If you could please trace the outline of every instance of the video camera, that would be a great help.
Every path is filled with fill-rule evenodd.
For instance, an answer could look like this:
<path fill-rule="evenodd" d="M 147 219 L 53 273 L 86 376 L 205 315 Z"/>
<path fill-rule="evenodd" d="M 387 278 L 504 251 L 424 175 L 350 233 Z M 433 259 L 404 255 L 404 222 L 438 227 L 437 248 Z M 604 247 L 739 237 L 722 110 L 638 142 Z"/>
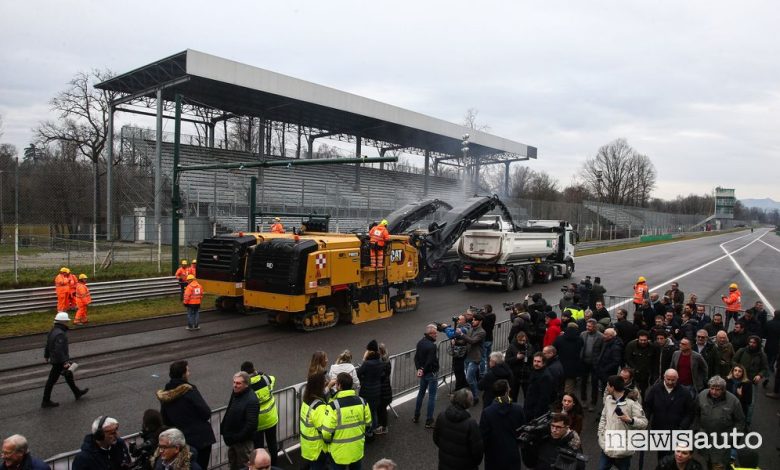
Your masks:
<path fill-rule="evenodd" d="M 475 315 L 479 314 L 480 315 L 485 315 L 485 311 L 483 307 L 479 307 L 471 305 L 470 304 L 469 308 L 474 314 Z"/>
<path fill-rule="evenodd" d="M 504 308 L 505 311 L 515 311 L 518 307 L 523 305 L 523 303 L 521 302 L 503 302 L 502 304 Z"/>
<path fill-rule="evenodd" d="M 562 447 L 558 447 L 558 454 L 556 459 L 552 466 L 553 469 L 558 470 L 582 470 L 586 468 L 586 465 L 589 459 L 585 454 L 579 453 L 570 448 Z"/>
<path fill-rule="evenodd" d="M 464 326 L 460 327 L 457 327 L 458 320 L 458 316 L 451 317 L 452 324 L 434 322 L 439 332 L 444 332 L 448 339 L 454 339 L 456 336 L 456 330 L 461 330 L 461 333 L 465 335 L 468 333 L 468 328 Z"/>
<path fill-rule="evenodd" d="M 552 412 L 547 413 L 538 417 L 526 424 L 516 429 L 516 439 L 521 447 L 536 445 L 540 440 L 549 435 L 550 431 L 550 424 L 552 420 Z"/>
<path fill-rule="evenodd" d="M 129 470 L 151 470 L 151 459 L 157 447 L 155 443 L 150 439 L 146 439 L 141 444 L 137 444 L 137 442 L 130 442 L 128 447 L 130 454 L 133 459 L 133 463 L 129 468 Z"/>

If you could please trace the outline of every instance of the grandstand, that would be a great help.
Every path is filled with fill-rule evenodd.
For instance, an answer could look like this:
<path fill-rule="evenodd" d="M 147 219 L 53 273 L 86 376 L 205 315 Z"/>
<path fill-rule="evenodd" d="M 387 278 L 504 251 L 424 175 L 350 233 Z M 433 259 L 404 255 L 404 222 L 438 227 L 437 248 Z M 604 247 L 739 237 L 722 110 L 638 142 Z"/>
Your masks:
<path fill-rule="evenodd" d="M 343 232 L 365 227 L 368 222 L 379 219 L 402 205 L 425 198 L 438 198 L 454 204 L 477 192 L 473 184 L 445 177 L 429 176 L 427 197 L 424 190 L 425 176 L 412 173 L 384 170 L 360 166 L 360 185 L 356 185 L 354 165 L 323 166 L 299 166 L 266 168 L 262 172 L 262 181 L 258 178 L 256 199 L 258 211 L 281 214 L 295 212 L 331 214 L 331 227 Z M 187 172 L 180 176 L 181 193 L 188 209 L 186 215 L 207 214 L 213 218 L 216 206 L 217 232 L 246 230 L 248 222 L 250 178 L 259 174 L 255 169 Z M 216 163 L 234 163 L 258 160 L 258 154 L 198 146 L 180 145 L 180 161 L 185 165 Z M 164 177 L 170 182 L 173 164 L 173 144 L 163 142 L 162 147 L 162 164 Z M 300 218 L 282 218 L 286 226 L 298 226 Z M 143 143 L 150 149 L 154 148 L 154 142 L 148 140 Z M 282 157 L 271 157 L 276 161 Z"/>
<path fill-rule="evenodd" d="M 595 215 L 601 217 L 603 225 L 611 225 L 620 228 L 631 228 L 637 230 L 648 228 L 664 228 L 668 231 L 688 230 L 695 227 L 704 216 L 702 215 L 680 214 L 663 213 L 636 207 L 624 206 L 589 201 L 585 201 L 584 206 Z"/>

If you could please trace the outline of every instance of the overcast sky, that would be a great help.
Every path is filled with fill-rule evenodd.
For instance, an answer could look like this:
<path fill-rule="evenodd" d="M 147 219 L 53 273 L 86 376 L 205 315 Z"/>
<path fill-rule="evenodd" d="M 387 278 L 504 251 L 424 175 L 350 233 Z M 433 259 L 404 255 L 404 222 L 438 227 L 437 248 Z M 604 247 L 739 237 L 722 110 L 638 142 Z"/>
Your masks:
<path fill-rule="evenodd" d="M 461 124 L 466 108 L 479 109 L 479 122 L 489 125 L 493 134 L 538 147 L 540 157 L 529 166 L 551 173 L 566 186 L 599 146 L 620 137 L 651 158 L 659 174 L 655 197 L 710 193 L 715 186 L 734 187 L 738 198 L 772 198 L 780 202 L 780 38 L 780 2 L 772 1 L 585 1 L 376 1 L 220 2 L 192 1 L 32 1 L 0 1 L 0 111 L 4 124 L 2 140 L 20 149 L 30 144 L 32 127 L 51 116 L 48 102 L 77 72 L 102 67 L 121 73 L 189 48 L 369 97 L 432 116 Z"/>

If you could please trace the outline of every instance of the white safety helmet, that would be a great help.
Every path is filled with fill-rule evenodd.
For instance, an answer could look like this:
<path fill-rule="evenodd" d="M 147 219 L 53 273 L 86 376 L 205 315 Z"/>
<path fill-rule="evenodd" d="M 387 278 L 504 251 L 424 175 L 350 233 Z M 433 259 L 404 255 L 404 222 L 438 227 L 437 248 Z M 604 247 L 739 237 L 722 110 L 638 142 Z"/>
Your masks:
<path fill-rule="evenodd" d="M 54 320 L 57 321 L 71 321 L 67 312 L 62 312 L 62 311 L 57 313 Z"/>

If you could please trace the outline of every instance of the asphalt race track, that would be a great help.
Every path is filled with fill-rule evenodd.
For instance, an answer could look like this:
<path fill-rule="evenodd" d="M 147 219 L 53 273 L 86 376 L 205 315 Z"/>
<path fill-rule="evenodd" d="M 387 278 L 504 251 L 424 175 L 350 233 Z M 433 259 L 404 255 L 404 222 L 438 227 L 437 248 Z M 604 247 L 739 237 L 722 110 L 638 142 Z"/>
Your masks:
<path fill-rule="evenodd" d="M 184 316 L 81 329 L 70 332 L 71 356 L 82 366 L 76 374 L 78 386 L 91 388 L 89 394 L 77 403 L 62 380 L 54 389 L 53 400 L 62 404 L 56 409 L 40 409 L 42 390 L 48 370 L 42 358 L 45 335 L 0 340 L 0 428 L 4 437 L 17 432 L 28 436 L 33 454 L 44 458 L 78 448 L 94 417 L 105 414 L 118 418 L 123 435 L 138 431 L 144 409 L 160 407 L 153 393 L 167 381 L 168 363 L 179 358 L 189 359 L 192 379 L 213 409 L 228 403 L 232 376 L 243 360 L 252 360 L 259 370 L 276 376 L 279 388 L 303 381 L 312 351 L 323 349 L 332 361 L 344 349 L 351 349 L 357 363 L 371 338 L 386 343 L 391 354 L 414 348 L 427 322 L 445 321 L 468 306 L 492 303 L 501 321 L 506 318 L 500 302 L 522 299 L 527 293 L 541 292 L 550 303 L 557 303 L 564 280 L 508 293 L 492 289 L 467 290 L 462 286 L 420 288 L 421 304 L 417 311 L 397 315 L 389 319 L 358 325 L 345 325 L 309 334 L 268 325 L 263 315 L 228 315 L 204 313 L 200 332 L 186 332 Z M 700 302 L 718 305 L 730 282 L 738 282 L 743 294 L 743 309 L 763 298 L 769 309 L 780 308 L 780 289 L 775 282 L 780 276 L 780 237 L 765 229 L 748 231 L 578 258 L 574 281 L 588 275 L 601 277 L 608 295 L 630 296 L 637 276 L 645 276 L 652 290 L 665 291 L 674 279 L 686 295 L 695 291 Z M 368 446 L 364 469 L 381 457 L 393 458 L 404 468 L 435 468 L 437 460 L 429 429 L 411 423 L 412 401 L 395 406 L 400 418 L 390 417 L 390 433 Z M 765 438 L 761 456 L 761 468 L 780 468 L 777 450 L 779 401 L 768 400 L 760 391 L 752 428 Z M 586 451 L 593 459 L 587 468 L 595 468 L 598 449 L 596 437 L 597 414 L 589 413 L 582 433 Z M 447 392 L 445 387 L 439 392 L 437 411 L 445 409 Z M 644 468 L 655 467 L 655 456 L 649 456 Z M 481 405 L 471 414 L 478 416 Z M 635 457 L 631 468 L 638 468 Z"/>

